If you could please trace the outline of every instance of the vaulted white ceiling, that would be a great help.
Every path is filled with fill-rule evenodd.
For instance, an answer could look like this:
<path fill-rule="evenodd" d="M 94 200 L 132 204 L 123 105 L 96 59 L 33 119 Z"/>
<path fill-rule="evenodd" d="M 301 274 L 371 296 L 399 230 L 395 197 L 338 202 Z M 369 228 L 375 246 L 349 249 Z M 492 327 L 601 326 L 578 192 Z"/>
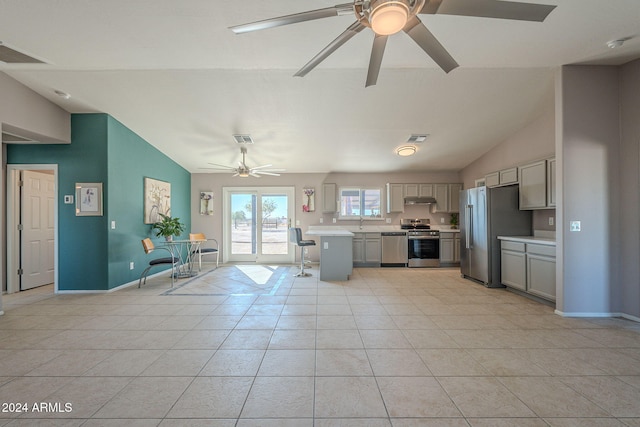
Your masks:
<path fill-rule="evenodd" d="M 238 133 L 250 133 L 256 143 L 248 148 L 247 163 L 252 166 L 270 163 L 289 172 L 359 172 L 459 170 L 535 118 L 553 102 L 553 75 L 561 65 L 583 63 L 618 65 L 640 57 L 640 2 L 636 0 L 528 0 L 533 3 L 558 5 L 543 23 L 438 15 L 421 15 L 421 19 L 461 66 L 446 75 L 411 39 L 402 33 L 390 37 L 376 87 L 364 88 L 373 34 L 366 28 L 302 79 L 292 75 L 355 20 L 355 16 L 339 16 L 235 36 L 227 27 L 257 20 L 332 6 L 337 0 L 296 1 L 292 0 L 59 0 L 0 0 L 0 41 L 46 62 L 46 64 L 22 65 L 0 63 L 1 70 L 71 112 L 107 112 L 191 172 L 204 172 L 208 162 L 236 165 L 241 153 L 231 135 Z M 430 134 L 412 158 L 399 158 L 393 151 L 415 133 Z M 608 49 L 607 41 L 628 38 L 620 49 Z M 65 100 L 55 95 L 54 90 L 68 92 L 72 98 Z"/>

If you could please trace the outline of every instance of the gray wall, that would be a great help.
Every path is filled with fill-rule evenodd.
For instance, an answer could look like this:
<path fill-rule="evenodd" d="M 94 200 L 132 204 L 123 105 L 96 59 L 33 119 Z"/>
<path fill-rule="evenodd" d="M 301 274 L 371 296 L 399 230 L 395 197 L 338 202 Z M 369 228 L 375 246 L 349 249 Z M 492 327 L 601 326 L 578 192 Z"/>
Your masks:
<path fill-rule="evenodd" d="M 559 73 L 559 90 L 557 94 L 558 126 L 558 178 L 563 188 L 560 198 L 558 220 L 562 221 L 557 236 L 559 244 L 558 252 L 563 262 L 557 272 L 560 290 L 556 306 L 558 311 L 567 315 L 601 315 L 615 312 L 617 278 L 620 267 L 619 245 L 620 235 L 618 208 L 619 201 L 620 111 L 619 68 L 608 66 L 564 66 Z M 581 221 L 581 232 L 569 232 L 569 223 L 574 220 Z"/>
<path fill-rule="evenodd" d="M 640 318 L 640 252 L 640 106 L 640 59 L 622 67 L 620 73 L 621 135 L 620 158 L 620 204 L 618 225 L 621 229 L 620 250 L 620 302 L 615 306 L 615 310 Z"/>
<path fill-rule="evenodd" d="M 483 178 L 486 174 L 525 163 L 553 156 L 555 149 L 555 107 L 552 99 L 539 117 L 505 141 L 499 141 L 496 146 L 463 169 L 460 174 L 466 189 L 472 187 L 476 179 Z"/>
<path fill-rule="evenodd" d="M 0 71 L 0 124 L 3 132 L 9 132 L 26 136 L 35 139 L 52 143 L 69 143 L 71 139 L 70 125 L 70 114 Z M 6 240 L 6 211 L 5 207 L 6 197 L 6 150 L 3 144 L 1 152 L 2 173 L 0 175 L 0 223 L 4 226 L 0 227 L 0 261 L 0 275 L 2 283 L 2 290 L 6 289 Z M 0 313 L 2 310 L 2 300 L 0 294 Z"/>

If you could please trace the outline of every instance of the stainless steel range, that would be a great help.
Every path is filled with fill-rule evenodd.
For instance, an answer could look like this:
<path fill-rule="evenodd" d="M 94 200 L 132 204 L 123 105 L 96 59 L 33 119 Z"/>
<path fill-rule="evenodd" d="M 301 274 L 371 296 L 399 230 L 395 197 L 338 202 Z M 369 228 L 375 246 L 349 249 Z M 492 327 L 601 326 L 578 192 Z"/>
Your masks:
<path fill-rule="evenodd" d="M 407 267 L 440 267 L 440 238 L 438 230 L 431 230 L 429 219 L 401 219 L 401 229 L 407 230 L 408 254 L 408 258 Z"/>

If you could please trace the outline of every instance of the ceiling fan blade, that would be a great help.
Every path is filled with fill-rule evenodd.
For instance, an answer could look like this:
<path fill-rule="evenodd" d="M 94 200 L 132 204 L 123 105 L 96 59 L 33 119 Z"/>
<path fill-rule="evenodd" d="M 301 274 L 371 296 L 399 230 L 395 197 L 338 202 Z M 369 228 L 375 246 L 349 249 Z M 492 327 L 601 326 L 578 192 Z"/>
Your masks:
<path fill-rule="evenodd" d="M 556 5 L 547 5 L 516 2 L 497 0 L 428 0 L 420 13 L 425 14 L 442 14 L 464 16 L 493 18 L 540 22 L 544 21 L 549 14 L 555 9 Z"/>
<path fill-rule="evenodd" d="M 249 175 L 256 178 L 260 178 L 261 177 L 257 174 L 252 172 L 249 172 Z"/>
<path fill-rule="evenodd" d="M 366 83 L 365 88 L 376 84 L 380 69 L 388 37 L 388 36 L 381 35 L 375 34 L 370 60 Z"/>
<path fill-rule="evenodd" d="M 213 166 L 216 166 L 222 169 L 231 170 L 236 168 L 230 166 L 213 163 L 207 163 Z M 207 168 L 210 169 L 214 169 L 212 168 Z"/>
<path fill-rule="evenodd" d="M 330 55 L 354 36 L 366 27 L 359 21 L 356 21 L 334 40 L 297 72 L 296 72 L 294 76 L 303 77 L 314 68 Z"/>
<path fill-rule="evenodd" d="M 353 11 L 353 3 L 348 3 L 320 9 L 263 20 L 245 24 L 229 27 L 234 33 L 238 34 L 277 27 L 291 24 L 314 20 L 330 17 L 337 16 L 344 13 Z"/>
<path fill-rule="evenodd" d="M 256 166 L 258 167 L 252 167 L 251 170 L 256 170 L 270 167 L 273 165 L 269 164 L 265 164 L 267 165 Z"/>
<path fill-rule="evenodd" d="M 459 66 L 459 65 L 435 37 L 418 18 L 414 16 L 409 21 L 403 30 L 447 73 Z"/>
<path fill-rule="evenodd" d="M 279 175 L 281 174 L 272 172 L 264 171 L 255 171 L 255 174 L 262 175 L 277 176 L 281 176 Z"/>

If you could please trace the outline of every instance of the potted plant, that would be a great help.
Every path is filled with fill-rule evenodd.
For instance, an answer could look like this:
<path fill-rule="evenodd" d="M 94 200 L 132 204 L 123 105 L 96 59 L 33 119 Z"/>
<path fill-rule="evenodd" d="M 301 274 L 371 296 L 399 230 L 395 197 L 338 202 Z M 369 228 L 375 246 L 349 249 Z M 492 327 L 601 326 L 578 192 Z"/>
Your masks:
<path fill-rule="evenodd" d="M 181 223 L 179 218 L 174 218 L 160 213 L 162 220 L 153 224 L 152 230 L 156 229 L 156 236 L 163 236 L 167 241 L 171 241 L 174 236 L 178 236 L 185 230 L 185 226 Z"/>
<path fill-rule="evenodd" d="M 452 213 L 450 219 L 450 221 L 451 229 L 457 229 L 458 227 L 458 213 Z"/>

